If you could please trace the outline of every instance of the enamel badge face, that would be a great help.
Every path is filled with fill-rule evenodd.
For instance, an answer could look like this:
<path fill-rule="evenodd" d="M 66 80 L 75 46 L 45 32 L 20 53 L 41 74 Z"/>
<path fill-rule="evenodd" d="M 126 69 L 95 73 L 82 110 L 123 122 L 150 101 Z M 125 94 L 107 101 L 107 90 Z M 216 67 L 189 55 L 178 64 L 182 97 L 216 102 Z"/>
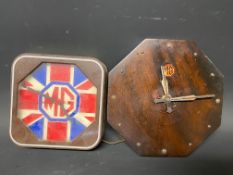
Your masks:
<path fill-rule="evenodd" d="M 33 55 L 26 54 L 17 58 L 13 64 L 12 69 L 12 95 L 11 118 L 11 123 L 10 132 L 12 140 L 17 144 L 22 146 L 41 147 L 55 148 L 76 149 L 92 149 L 100 142 L 103 129 L 103 125 L 105 86 L 105 69 L 103 65 L 95 59 L 87 58 L 78 58 L 57 56 Z"/>
<path fill-rule="evenodd" d="M 210 60 L 197 46 L 193 41 L 175 40 L 146 39 L 140 44 L 114 68 L 112 70 L 109 75 L 108 100 L 108 121 L 114 129 L 120 133 L 125 139 L 129 146 L 140 155 L 149 156 L 186 156 L 190 154 L 212 133 L 220 126 L 223 97 L 223 76 L 213 63 Z"/>

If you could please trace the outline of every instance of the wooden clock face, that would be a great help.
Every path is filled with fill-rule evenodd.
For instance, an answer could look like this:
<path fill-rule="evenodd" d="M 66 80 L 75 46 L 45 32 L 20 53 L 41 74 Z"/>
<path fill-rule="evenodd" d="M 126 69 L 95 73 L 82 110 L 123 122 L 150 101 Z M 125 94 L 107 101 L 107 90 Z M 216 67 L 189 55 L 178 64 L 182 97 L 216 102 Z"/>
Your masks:
<path fill-rule="evenodd" d="M 194 42 L 181 40 L 168 40 L 146 39 L 117 65 L 109 74 L 108 105 L 108 121 L 126 140 L 129 146 L 139 154 L 149 156 L 185 156 L 191 153 L 215 130 L 219 127 L 221 120 L 221 114 L 223 95 L 223 76 L 204 53 L 198 48 Z"/>
<path fill-rule="evenodd" d="M 79 59 L 36 55 L 22 55 L 14 64 L 12 81 L 13 79 L 12 93 L 13 97 L 12 101 L 11 136 L 16 143 L 20 145 L 27 146 L 49 147 L 58 148 L 89 149 L 97 145 L 100 140 L 102 129 L 102 118 L 103 88 L 104 82 L 103 77 L 103 66 L 98 61 L 91 59 Z M 96 74 L 96 78 L 92 76 L 93 72 L 86 69 L 89 65 Z M 27 72 L 19 69 L 28 69 Z M 23 75 L 18 75 L 18 73 Z"/>

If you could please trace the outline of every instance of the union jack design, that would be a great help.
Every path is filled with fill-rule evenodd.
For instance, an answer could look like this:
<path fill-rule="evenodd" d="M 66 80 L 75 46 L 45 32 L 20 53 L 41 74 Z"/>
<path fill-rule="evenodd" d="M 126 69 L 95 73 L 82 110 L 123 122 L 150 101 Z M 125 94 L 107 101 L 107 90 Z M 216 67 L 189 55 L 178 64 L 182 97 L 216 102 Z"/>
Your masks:
<path fill-rule="evenodd" d="M 38 140 L 51 141 L 71 142 L 83 133 L 86 128 L 94 122 L 96 115 L 96 99 L 97 89 L 93 84 L 76 65 L 66 64 L 43 63 L 34 71 L 20 83 L 18 91 L 18 111 L 17 116 L 32 133 L 36 136 Z"/>

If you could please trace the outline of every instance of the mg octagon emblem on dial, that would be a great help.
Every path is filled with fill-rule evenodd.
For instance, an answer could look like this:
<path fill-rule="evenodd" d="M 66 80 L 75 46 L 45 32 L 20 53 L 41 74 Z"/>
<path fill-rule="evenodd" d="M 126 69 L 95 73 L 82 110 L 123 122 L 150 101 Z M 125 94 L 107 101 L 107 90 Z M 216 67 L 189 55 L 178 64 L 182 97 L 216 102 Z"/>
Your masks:
<path fill-rule="evenodd" d="M 100 140 L 102 129 L 102 119 L 103 111 L 102 106 L 103 90 L 104 80 L 102 76 L 104 70 L 101 64 L 97 60 L 91 59 L 77 59 L 70 57 L 64 61 L 62 57 L 54 56 L 23 55 L 13 63 L 12 104 L 11 126 L 10 131 L 12 140 L 19 145 L 28 146 L 62 148 L 89 149 L 97 145 Z M 28 65 L 32 68 L 27 67 L 28 71 L 23 71 L 20 64 Z M 98 75 L 100 79 L 96 80 L 92 77 L 93 71 Z M 92 69 L 87 69 L 88 64 Z M 77 65 L 82 65 L 82 69 Z M 97 82 L 97 86 L 93 83 Z M 19 79 L 24 76 L 25 78 Z M 35 68 L 31 70 L 34 66 Z"/>
<path fill-rule="evenodd" d="M 72 117 L 78 112 L 79 106 L 80 97 L 78 92 L 68 83 L 55 82 L 51 82 L 47 87 L 42 90 L 40 95 L 39 96 L 39 109 L 44 115 L 46 117 L 50 120 L 59 121 L 65 121 Z M 95 89 L 94 91 L 95 93 L 97 88 L 93 87 Z M 94 117 L 90 120 L 93 121 Z"/>

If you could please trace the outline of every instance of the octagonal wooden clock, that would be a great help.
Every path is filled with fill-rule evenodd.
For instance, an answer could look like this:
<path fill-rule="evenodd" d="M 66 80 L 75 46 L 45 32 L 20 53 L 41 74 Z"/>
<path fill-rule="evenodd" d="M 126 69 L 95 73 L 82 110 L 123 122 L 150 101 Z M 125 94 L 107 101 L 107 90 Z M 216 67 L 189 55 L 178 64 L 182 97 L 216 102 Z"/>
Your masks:
<path fill-rule="evenodd" d="M 150 156 L 185 156 L 191 153 L 213 132 L 220 126 L 223 96 L 223 76 L 217 68 L 203 52 L 202 52 L 193 41 L 180 40 L 146 39 L 109 72 L 108 97 L 108 110 L 107 114 L 108 120 L 112 127 L 124 137 L 128 145 L 135 151 L 141 155 Z"/>
<path fill-rule="evenodd" d="M 98 59 L 78 57 L 45 55 L 25 54 L 18 57 L 14 62 L 12 68 L 11 110 L 10 131 L 11 138 L 16 144 L 21 146 L 53 148 L 78 149 L 88 150 L 94 148 L 100 142 L 103 131 L 105 100 L 106 70 L 104 65 Z"/>

